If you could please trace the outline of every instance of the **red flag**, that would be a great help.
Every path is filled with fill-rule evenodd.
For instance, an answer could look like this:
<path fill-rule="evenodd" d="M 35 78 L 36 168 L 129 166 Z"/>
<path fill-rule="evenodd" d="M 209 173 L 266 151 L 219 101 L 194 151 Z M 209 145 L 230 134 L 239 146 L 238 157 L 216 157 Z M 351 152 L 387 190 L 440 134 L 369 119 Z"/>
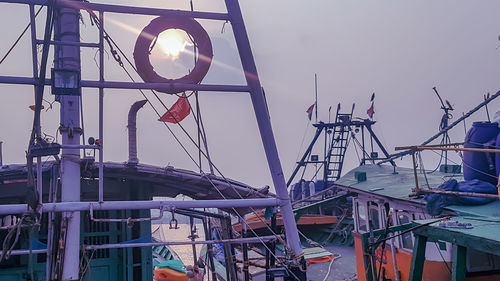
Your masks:
<path fill-rule="evenodd" d="M 35 105 L 30 105 L 29 108 L 34 111 L 35 111 Z M 43 104 L 41 107 L 42 111 L 44 108 Z"/>
<path fill-rule="evenodd" d="M 313 111 L 315 104 L 312 104 L 306 111 L 306 112 L 308 115 L 309 120 L 311 120 Z"/>
<path fill-rule="evenodd" d="M 371 119 L 372 119 L 375 112 L 374 109 L 374 104 L 372 101 L 371 107 L 367 110 L 367 114 L 370 118 Z"/>
<path fill-rule="evenodd" d="M 190 110 L 191 110 L 188 100 L 184 92 L 183 94 L 167 111 L 158 121 L 160 121 L 172 123 L 178 123 L 181 121 L 190 114 Z"/>

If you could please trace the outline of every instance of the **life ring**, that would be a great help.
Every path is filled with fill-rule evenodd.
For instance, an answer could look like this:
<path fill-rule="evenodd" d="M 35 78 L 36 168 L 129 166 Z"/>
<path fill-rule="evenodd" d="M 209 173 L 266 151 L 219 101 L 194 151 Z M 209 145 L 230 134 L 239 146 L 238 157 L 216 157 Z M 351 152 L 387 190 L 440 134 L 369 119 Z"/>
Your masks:
<path fill-rule="evenodd" d="M 209 36 L 203 27 L 197 21 L 190 17 L 180 16 L 162 16 L 152 20 L 141 32 L 136 42 L 133 55 L 135 63 L 138 73 L 145 82 L 154 83 L 173 83 L 196 84 L 200 83 L 207 73 L 210 67 L 213 56 L 213 51 L 211 42 Z M 191 36 L 198 50 L 198 57 L 194 67 L 190 73 L 178 79 L 170 79 L 163 77 L 156 73 L 150 61 L 150 47 L 154 39 L 162 32 L 169 29 L 179 29 L 184 31 Z M 167 89 L 163 88 L 156 90 L 170 94 L 178 93 L 183 91 L 172 88 Z"/>

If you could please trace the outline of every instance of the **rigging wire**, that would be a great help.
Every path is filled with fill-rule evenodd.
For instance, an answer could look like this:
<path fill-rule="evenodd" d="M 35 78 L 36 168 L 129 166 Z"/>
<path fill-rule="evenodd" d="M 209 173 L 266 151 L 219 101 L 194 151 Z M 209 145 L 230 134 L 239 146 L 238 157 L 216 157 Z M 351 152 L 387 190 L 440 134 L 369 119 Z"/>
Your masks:
<path fill-rule="evenodd" d="M 43 143 L 44 141 L 41 137 L 41 133 L 40 118 L 43 99 L 44 85 L 49 49 L 50 46 L 49 41 L 50 41 L 54 23 L 54 5 L 53 0 L 49 0 L 47 7 L 47 12 L 44 35 L 42 54 L 40 72 L 38 76 L 39 80 L 37 85 L 35 87 L 35 105 L 32 129 L 28 146 L 28 152 L 26 156 L 27 160 L 27 180 L 28 189 L 26 197 L 28 205 L 34 210 L 36 210 L 38 206 L 40 193 L 39 195 L 36 189 L 33 168 L 33 158 L 29 152 L 32 147 L 35 143 L 35 141 Z"/>
<path fill-rule="evenodd" d="M 112 50 L 111 51 L 114 58 L 124 70 L 132 81 L 136 82 L 124 66 L 118 53 L 113 48 L 113 44 L 120 53 L 137 73 L 137 70 L 130 60 L 116 43 L 103 28 L 106 40 Z M 245 199 L 240 193 L 222 173 L 202 150 L 202 154 L 221 176 L 229 185 L 241 199 Z M 163 122 L 165 126 L 170 132 L 174 138 L 188 155 L 195 165 L 199 166 L 197 163 L 182 143 L 167 124 Z M 288 252 L 292 252 L 288 248 L 285 241 L 271 229 L 269 225 L 259 216 L 257 216 L 278 240 L 286 247 Z M 228 200 L 207 174 L 202 171 L 200 174 L 207 179 L 223 199 Z M 279 261 L 280 259 L 269 249 L 264 241 L 258 236 L 254 230 L 250 227 L 250 229 L 253 233 L 273 256 Z M 199 149 L 200 148 L 192 137 L 180 123 L 177 123 L 178 125 L 187 136 L 192 143 Z M 159 117 L 161 117 L 158 111 L 147 97 L 142 90 L 139 90 L 144 97 L 148 102 Z M 151 91 L 164 107 L 168 110 L 166 106 L 155 91 L 151 89 Z M 91 17 L 95 17 L 93 19 L 98 27 L 101 28 L 100 22 L 93 13 L 90 13 Z M 244 220 L 234 207 L 231 208 L 237 216 Z M 298 279 L 296 275 L 286 267 L 290 274 Z M 256 214 L 257 214 L 254 208 L 248 207 Z M 245 224 L 249 225 L 245 220 Z M 297 259 L 302 257 L 298 256 Z"/>
<path fill-rule="evenodd" d="M 13 50 L 17 45 L 29 28 L 31 24 L 31 22 L 27 24 L 27 25 L 25 28 L 6 53 L 2 58 L 0 61 L 0 64 L 2 64 Z M 35 17 L 36 18 L 39 13 L 40 13 L 44 6 L 41 6 L 35 14 L 34 18 Z"/>

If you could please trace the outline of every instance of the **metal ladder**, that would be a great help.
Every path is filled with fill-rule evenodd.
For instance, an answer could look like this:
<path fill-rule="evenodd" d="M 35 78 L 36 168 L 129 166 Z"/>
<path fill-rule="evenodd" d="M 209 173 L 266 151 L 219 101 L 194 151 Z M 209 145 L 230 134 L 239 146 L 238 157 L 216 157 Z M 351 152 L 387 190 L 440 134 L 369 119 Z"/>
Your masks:
<path fill-rule="evenodd" d="M 341 106 L 339 102 L 337 109 L 335 120 L 335 126 L 333 127 L 333 131 L 330 131 L 331 135 L 331 139 L 329 149 L 327 154 L 325 157 L 325 162 L 327 166 L 327 173 L 325 177 L 328 181 L 334 181 L 339 179 L 341 175 L 343 164 L 344 159 L 347 148 L 349 141 L 351 131 L 350 127 L 354 109 L 354 103 L 350 113 L 339 113 Z"/>

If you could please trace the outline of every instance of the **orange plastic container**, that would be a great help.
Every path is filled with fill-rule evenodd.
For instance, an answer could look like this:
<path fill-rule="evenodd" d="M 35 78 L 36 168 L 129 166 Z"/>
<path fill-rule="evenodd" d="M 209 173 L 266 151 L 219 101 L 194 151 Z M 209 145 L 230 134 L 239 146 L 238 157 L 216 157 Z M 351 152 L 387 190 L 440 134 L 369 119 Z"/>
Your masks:
<path fill-rule="evenodd" d="M 169 268 L 160 268 L 156 267 L 154 271 L 154 281 L 189 281 L 189 279 L 186 274 Z"/>

